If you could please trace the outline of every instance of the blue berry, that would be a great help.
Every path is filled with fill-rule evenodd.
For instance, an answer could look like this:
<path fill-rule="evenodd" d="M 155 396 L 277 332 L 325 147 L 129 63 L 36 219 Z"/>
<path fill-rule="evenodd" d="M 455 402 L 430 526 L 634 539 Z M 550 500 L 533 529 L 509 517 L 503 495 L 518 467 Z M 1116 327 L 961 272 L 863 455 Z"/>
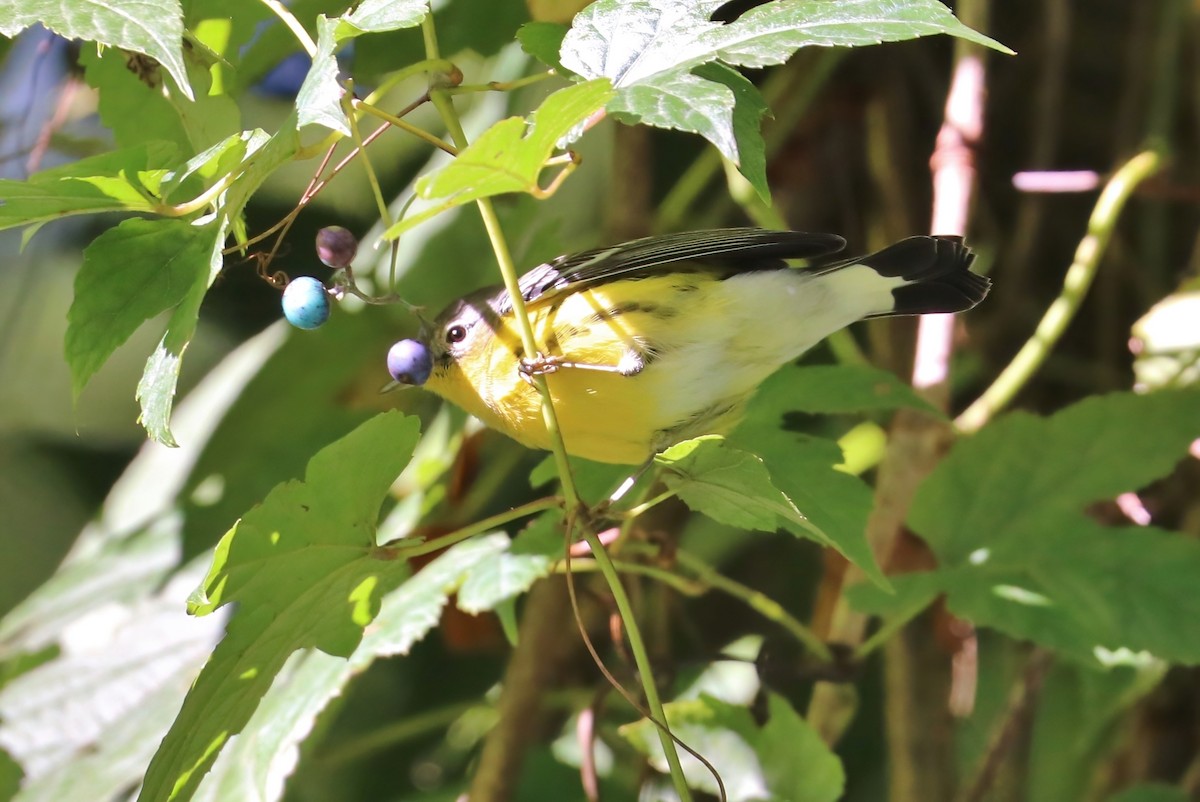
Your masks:
<path fill-rule="evenodd" d="M 410 385 L 423 385 L 428 379 L 432 369 L 432 359 L 428 347 L 417 340 L 407 339 L 395 343 L 388 352 L 387 363 L 389 373 L 398 383 Z"/>
<path fill-rule="evenodd" d="M 315 278 L 303 276 L 291 281 L 285 288 L 282 298 L 282 307 L 285 318 L 295 327 L 306 330 L 316 329 L 326 322 L 330 314 L 330 301 L 323 284 Z"/>

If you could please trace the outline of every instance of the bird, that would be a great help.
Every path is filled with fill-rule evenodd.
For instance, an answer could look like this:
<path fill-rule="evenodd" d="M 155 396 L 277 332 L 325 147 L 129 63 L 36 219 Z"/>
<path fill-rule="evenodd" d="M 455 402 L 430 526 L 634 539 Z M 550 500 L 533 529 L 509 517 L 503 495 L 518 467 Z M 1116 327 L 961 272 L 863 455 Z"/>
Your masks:
<path fill-rule="evenodd" d="M 511 297 L 502 286 L 482 289 L 452 302 L 432 321 L 424 322 L 416 339 L 399 340 L 388 350 L 387 365 L 394 384 L 422 386 L 526 446 L 537 449 L 552 448 L 534 376 L 544 376 L 567 454 L 605 463 L 640 465 L 670 445 L 705 434 L 727 434 L 740 420 L 748 401 L 762 381 L 834 332 L 865 318 L 966 311 L 984 300 L 991 281 L 969 270 L 975 255 L 959 236 L 912 236 L 866 256 L 835 260 L 847 243 L 837 234 L 743 228 L 723 228 L 653 236 L 563 256 L 533 268 L 518 280 L 535 340 L 536 352 L 527 354 L 517 328 Z M 794 267 L 787 260 L 806 260 Z"/>

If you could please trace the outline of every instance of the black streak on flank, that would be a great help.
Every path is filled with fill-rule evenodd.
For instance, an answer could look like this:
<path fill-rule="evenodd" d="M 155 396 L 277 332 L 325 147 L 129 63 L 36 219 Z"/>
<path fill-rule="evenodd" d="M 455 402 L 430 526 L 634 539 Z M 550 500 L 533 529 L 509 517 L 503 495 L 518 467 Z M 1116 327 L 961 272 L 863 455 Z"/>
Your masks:
<path fill-rule="evenodd" d="M 574 324 L 566 324 L 555 328 L 554 335 L 559 342 L 568 342 L 576 338 L 589 336 L 590 331 L 588 328 L 579 326 Z"/>
<path fill-rule="evenodd" d="M 644 304 L 634 301 L 629 301 L 617 305 L 607 310 L 601 310 L 592 315 L 591 320 L 597 323 L 601 323 L 612 320 L 625 314 L 640 312 L 648 314 L 654 314 L 658 308 L 656 304 Z"/>

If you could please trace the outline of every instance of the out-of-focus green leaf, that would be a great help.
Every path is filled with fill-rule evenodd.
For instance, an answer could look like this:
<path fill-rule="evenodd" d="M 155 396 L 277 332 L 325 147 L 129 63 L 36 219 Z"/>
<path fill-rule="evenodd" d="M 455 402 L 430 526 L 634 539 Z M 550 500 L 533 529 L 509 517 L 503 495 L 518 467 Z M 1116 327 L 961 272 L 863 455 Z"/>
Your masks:
<path fill-rule="evenodd" d="M 565 76 L 571 75 L 570 71 L 563 67 L 559 58 L 559 52 L 568 27 L 556 23 L 536 21 L 521 26 L 517 33 L 517 38 L 525 52 Z"/>
<path fill-rule="evenodd" d="M 189 557 L 210 548 L 239 515 L 277 483 L 302 475 L 307 458 L 362 423 L 372 414 L 372 409 L 347 403 L 345 396 L 353 392 L 357 377 L 368 372 L 372 363 L 379 363 L 377 382 L 363 391 L 375 394 L 388 377 L 382 365 L 392 321 L 375 314 L 335 314 L 316 336 L 288 329 L 286 341 L 242 391 L 205 446 L 181 495 L 184 512 L 184 554 Z"/>
<path fill-rule="evenodd" d="M 180 574 L 151 595 L 137 577 L 136 551 L 131 550 L 97 563 L 78 563 L 79 570 L 107 567 L 114 575 L 104 578 L 118 594 L 102 589 L 107 599 L 88 599 L 75 587 L 62 588 L 49 599 L 73 619 L 56 627 L 53 637 L 61 646 L 60 655 L 13 680 L 0 691 L 0 740 L 24 768 L 25 780 L 18 799 L 22 802 L 52 802 L 113 799 L 137 783 L 158 742 L 172 720 L 189 685 L 220 633 L 222 620 L 188 621 L 180 604 L 180 596 L 196 581 L 198 571 Z M 126 577 L 135 580 L 119 588 Z"/>
<path fill-rule="evenodd" d="M 725 703 L 709 696 L 665 704 L 668 721 L 674 734 L 709 760 L 720 775 L 730 802 L 765 800 L 776 802 L 832 802 L 840 798 L 844 789 L 845 777 L 841 762 L 828 748 L 813 729 L 795 712 L 784 698 L 771 693 L 768 697 L 769 720 L 759 729 L 746 708 Z M 665 772 L 667 768 L 654 725 L 644 719 L 619 730 L 633 746 L 648 756 L 656 769 Z M 713 773 L 689 755 L 681 755 L 685 776 L 692 787 L 714 795 L 719 791 Z"/>
<path fill-rule="evenodd" d="M 1057 802 L 1061 800 L 1085 798 L 1092 789 L 1097 762 L 1112 756 L 1113 736 L 1120 731 L 1120 718 L 1159 685 L 1168 669 L 1164 663 L 1151 661 L 1144 665 L 1112 667 L 1106 670 L 1059 661 L 1051 669 L 1041 693 L 1031 738 L 1035 744 L 1056 743 L 1070 746 L 1069 750 L 1035 750 L 1030 756 L 1027 802 Z M 998 709 L 1004 710 L 1011 686 L 1010 682 L 996 690 L 1001 697 Z M 980 750 L 985 749 L 990 731 L 981 734 Z"/>
<path fill-rule="evenodd" d="M 850 413 L 909 408 L 940 415 L 937 409 L 916 394 L 912 387 L 902 381 L 893 373 L 868 365 L 809 365 L 785 367 L 771 381 L 787 384 L 786 396 L 777 398 L 778 403 L 772 403 L 770 412 L 782 415 L 792 411 L 822 414 Z"/>
<path fill-rule="evenodd" d="M 1184 663 L 1200 663 L 1200 638 L 1190 624 L 1200 607 L 1192 588 L 1200 565 L 1200 542 L 1150 527 L 1106 527 L 1083 515 L 1083 505 L 1135 489 L 1168 472 L 1200 431 L 1200 391 L 1160 391 L 1151 395 L 1116 394 L 1088 399 L 1046 419 L 1014 412 L 958 444 L 918 491 L 909 519 L 911 527 L 929 542 L 939 560 L 939 571 L 895 577 L 898 596 L 946 594 L 950 609 L 973 622 L 1065 652 L 1081 660 L 1111 665 L 1157 657 Z M 892 607 L 883 599 L 866 594 L 856 598 L 875 612 L 888 614 Z"/>
<path fill-rule="evenodd" d="M 21 784 L 23 773 L 18 763 L 4 750 L 0 750 L 0 800 L 7 802 L 14 798 Z"/>
<path fill-rule="evenodd" d="M 943 565 L 962 565 L 978 547 L 1018 554 L 1027 548 L 1038 548 L 1045 521 L 1062 513 L 1079 513 L 1086 504 L 1136 490 L 1167 473 L 1186 452 L 1188 446 L 1200 433 L 1200 391 L 1164 391 L 1148 395 L 1116 394 L 1090 398 L 1045 419 L 1021 412 L 1009 414 L 958 444 L 917 492 L 909 517 L 909 525 L 930 543 Z"/>
<path fill-rule="evenodd" d="M 346 686 L 379 656 L 405 654 L 438 624 L 448 599 L 477 573 L 492 574 L 492 566 L 511 552 L 508 536 L 498 533 L 471 539 L 452 546 L 383 598 L 378 615 L 348 660 L 313 650 L 299 651 L 291 656 L 241 733 L 230 740 L 193 798 L 209 802 L 252 796 L 267 802 L 281 797 L 282 784 L 293 769 L 299 747 L 310 734 L 318 717 L 331 701 L 343 693 Z"/>
<path fill-rule="evenodd" d="M 1135 388 L 1143 391 L 1195 384 L 1200 377 L 1200 327 L 1196 326 L 1196 320 L 1200 319 L 1200 282 L 1194 281 L 1156 304 L 1133 325 L 1131 347 L 1134 351 L 1134 372 L 1137 380 Z"/>
<path fill-rule="evenodd" d="M 467 574 L 458 592 L 457 606 L 465 612 L 473 614 L 492 610 L 503 602 L 514 598 L 528 589 L 537 580 L 547 575 L 552 564 L 563 556 L 563 535 L 560 515 L 552 514 L 540 518 L 513 541 L 511 545 L 492 559 L 483 561 Z"/>
<path fill-rule="evenodd" d="M 247 799 L 274 802 L 283 796 L 286 781 L 295 769 L 299 756 L 299 746 L 312 731 L 316 717 L 334 696 L 341 692 L 354 674 L 348 661 L 316 650 L 303 650 L 295 653 L 288 659 L 241 733 L 232 737 L 218 756 L 211 770 L 202 780 L 193 799 L 199 802 L 224 802 Z"/>
<path fill-rule="evenodd" d="M 194 97 L 188 81 L 183 52 L 183 16 L 180 0 L 108 0 L 104 2 L 64 3 L 59 0 L 0 0 L 0 35 L 11 37 L 28 27 L 39 23 L 68 39 L 80 39 L 144 54 L 160 63 L 171 75 L 187 98 Z"/>
<path fill-rule="evenodd" d="M 109 49 L 99 52 L 94 48 L 85 48 L 80 52 L 80 62 L 84 66 L 86 82 L 98 92 L 98 110 L 101 118 L 119 145 L 128 147 L 157 140 L 173 142 L 184 154 L 192 150 L 180 119 L 163 93 L 155 91 L 137 78 L 128 68 L 125 55 L 119 50 Z"/>

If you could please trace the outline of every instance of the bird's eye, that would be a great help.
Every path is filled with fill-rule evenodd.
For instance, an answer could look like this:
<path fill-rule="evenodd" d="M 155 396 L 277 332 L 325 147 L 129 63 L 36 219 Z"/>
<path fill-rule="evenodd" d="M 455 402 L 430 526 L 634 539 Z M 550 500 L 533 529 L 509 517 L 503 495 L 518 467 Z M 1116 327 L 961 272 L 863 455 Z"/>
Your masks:
<path fill-rule="evenodd" d="M 446 332 L 446 339 L 448 343 L 453 344 L 460 343 L 466 338 L 467 332 L 465 327 L 461 325 L 455 325 L 448 328 Z"/>

